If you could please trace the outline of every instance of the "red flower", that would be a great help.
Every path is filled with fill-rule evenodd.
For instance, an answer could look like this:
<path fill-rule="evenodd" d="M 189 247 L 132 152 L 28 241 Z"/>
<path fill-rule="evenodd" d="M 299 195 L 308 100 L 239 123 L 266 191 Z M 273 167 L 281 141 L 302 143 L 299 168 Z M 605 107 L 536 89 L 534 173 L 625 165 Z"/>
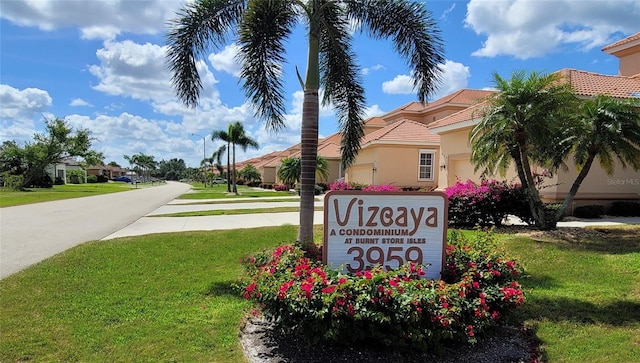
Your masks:
<path fill-rule="evenodd" d="M 337 288 L 337 286 L 335 285 L 331 285 L 331 286 L 321 289 L 322 293 L 329 294 L 334 292 Z"/>
<path fill-rule="evenodd" d="M 467 334 L 469 337 L 473 337 L 474 336 L 473 327 L 472 325 L 468 325 L 467 328 Z"/>

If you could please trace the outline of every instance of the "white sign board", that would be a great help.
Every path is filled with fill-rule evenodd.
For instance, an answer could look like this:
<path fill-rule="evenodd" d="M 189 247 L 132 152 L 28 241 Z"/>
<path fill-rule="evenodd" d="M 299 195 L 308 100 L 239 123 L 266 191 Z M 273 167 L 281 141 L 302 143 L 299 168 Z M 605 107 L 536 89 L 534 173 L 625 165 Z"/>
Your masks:
<path fill-rule="evenodd" d="M 428 265 L 425 278 L 440 279 L 443 266 L 446 240 L 448 201 L 444 193 L 400 192 L 329 191 L 324 197 L 324 262 L 332 268 L 341 268 L 352 273 L 364 271 L 367 267 L 377 265 L 384 266 L 388 271 L 408 262 Z"/>

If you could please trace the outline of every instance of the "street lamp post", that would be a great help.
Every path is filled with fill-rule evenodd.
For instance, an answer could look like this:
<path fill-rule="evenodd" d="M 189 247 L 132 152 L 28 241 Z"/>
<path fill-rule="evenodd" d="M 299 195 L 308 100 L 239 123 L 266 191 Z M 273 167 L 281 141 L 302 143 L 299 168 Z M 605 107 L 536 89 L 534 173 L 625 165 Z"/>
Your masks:
<path fill-rule="evenodd" d="M 206 158 L 206 137 L 203 136 L 198 134 L 192 133 L 192 136 L 197 136 L 202 138 L 203 140 L 203 162 Z M 202 168 L 203 172 L 203 183 L 206 188 L 206 170 L 203 164 Z"/>

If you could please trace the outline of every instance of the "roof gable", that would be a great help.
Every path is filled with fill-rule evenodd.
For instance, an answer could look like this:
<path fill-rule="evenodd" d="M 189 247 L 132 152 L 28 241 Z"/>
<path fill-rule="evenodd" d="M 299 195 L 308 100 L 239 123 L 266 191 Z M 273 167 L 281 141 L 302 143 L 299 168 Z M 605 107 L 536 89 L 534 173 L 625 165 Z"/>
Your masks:
<path fill-rule="evenodd" d="M 370 144 L 379 142 L 400 143 L 439 143 L 440 139 L 438 135 L 431 133 L 426 125 L 413 121 L 405 119 L 402 119 L 387 126 L 379 130 L 377 130 L 365 136 L 361 142 L 363 148 Z"/>

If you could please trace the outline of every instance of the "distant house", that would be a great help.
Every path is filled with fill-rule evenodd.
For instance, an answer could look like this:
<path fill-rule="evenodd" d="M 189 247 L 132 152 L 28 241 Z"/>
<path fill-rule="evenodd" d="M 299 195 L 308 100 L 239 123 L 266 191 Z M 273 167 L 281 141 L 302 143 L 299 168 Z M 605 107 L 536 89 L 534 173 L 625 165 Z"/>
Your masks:
<path fill-rule="evenodd" d="M 45 171 L 52 177 L 53 181 L 60 180 L 65 185 L 67 181 L 67 172 L 73 170 L 81 170 L 84 174 L 84 180 L 86 181 L 87 174 L 84 169 L 80 164 L 75 158 L 66 158 L 58 163 L 52 164 L 45 168 Z"/>
<path fill-rule="evenodd" d="M 87 175 L 103 176 L 108 179 L 112 179 L 119 176 L 124 176 L 127 174 L 127 170 L 119 166 L 105 165 L 91 165 L 86 167 L 86 171 Z"/>
<path fill-rule="evenodd" d="M 483 101 L 494 92 L 485 90 L 462 89 L 427 104 L 411 102 L 385 114 L 365 120 L 364 127 L 365 135 L 361 141 L 361 149 L 349 170 L 341 170 L 339 153 L 340 135 L 336 134 L 319 140 L 318 153 L 328 155 L 336 168 L 328 182 L 341 178 L 349 182 L 368 184 L 390 184 L 407 188 L 443 189 L 454 184 L 458 180 L 464 181 L 468 179 L 479 181 L 480 177 L 470 160 L 469 132 L 479 121 L 477 110 L 484 106 Z M 619 75 L 605 75 L 573 69 L 563 69 L 557 72 L 569 82 L 576 93 L 582 97 L 593 97 L 602 93 L 621 98 L 640 98 L 640 32 L 603 48 L 604 52 L 619 57 Z M 581 187 L 571 207 L 587 204 L 607 204 L 615 200 L 640 200 L 640 174 L 617 165 L 613 176 L 607 175 L 596 162 Z M 569 164 L 569 171 L 556 173 L 548 183 L 553 186 L 542 190 L 541 195 L 546 201 L 555 202 L 564 198 L 577 174 L 574 166 Z M 277 168 L 282 157 L 299 154 L 299 144 L 284 151 L 269 154 L 265 159 L 255 158 L 262 161 L 263 180 L 277 180 Z M 517 180 L 515 171 L 511 170 L 504 178 L 508 180 Z"/>

